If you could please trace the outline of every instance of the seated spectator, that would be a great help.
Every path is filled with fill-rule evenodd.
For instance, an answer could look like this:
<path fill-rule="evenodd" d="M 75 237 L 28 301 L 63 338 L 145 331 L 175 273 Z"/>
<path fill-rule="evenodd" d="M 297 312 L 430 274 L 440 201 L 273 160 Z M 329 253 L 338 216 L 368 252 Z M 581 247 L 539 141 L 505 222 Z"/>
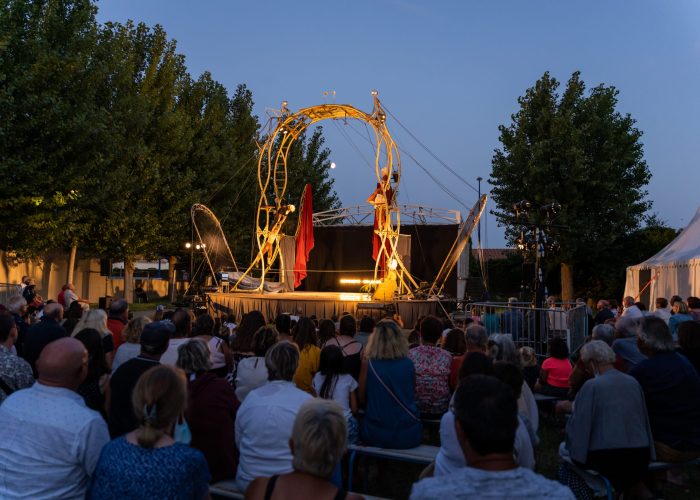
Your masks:
<path fill-rule="evenodd" d="M 82 317 L 84 310 L 80 303 L 74 301 L 71 306 L 64 310 L 64 319 L 61 323 L 65 330 L 68 335 L 72 335 L 75 327 Z"/>
<path fill-rule="evenodd" d="M 318 346 L 318 338 L 316 332 L 316 328 L 312 319 L 307 317 L 302 317 L 297 324 L 295 330 L 294 337 L 300 353 L 298 366 L 293 381 L 298 388 L 314 396 L 312 384 L 313 375 L 318 371 L 320 360 L 320 349 Z"/>
<path fill-rule="evenodd" d="M 291 383 L 299 363 L 299 350 L 295 344 L 285 341 L 276 344 L 269 349 L 265 358 L 269 381 L 268 383 L 250 392 L 238 411 L 235 424 L 235 436 L 240 455 L 236 478 L 236 484 L 239 490 L 245 490 L 253 479 L 291 472 L 293 457 L 288 445 L 295 419 L 301 405 L 312 397 Z"/>
<path fill-rule="evenodd" d="M 112 438 L 118 437 L 136 429 L 140 423 L 136 419 L 132 402 L 132 396 L 133 390 L 141 375 L 151 368 L 158 365 L 162 355 L 168 348 L 170 337 L 174 331 L 174 325 L 168 321 L 155 321 L 145 325 L 140 337 L 141 350 L 138 356 L 122 363 L 113 373 L 110 379 L 110 389 L 111 401 L 109 411 L 109 425 Z"/>
<path fill-rule="evenodd" d="M 129 306 L 127 300 L 120 299 L 111 302 L 108 314 L 107 327 L 112 334 L 115 352 L 124 341 L 122 333 L 129 320 Z"/>
<path fill-rule="evenodd" d="M 450 398 L 449 378 L 452 361 L 452 355 L 435 345 L 440 338 L 443 327 L 442 323 L 436 316 L 427 316 L 421 324 L 421 345 L 409 351 L 408 357 L 413 363 L 415 369 L 416 379 L 415 385 L 416 403 L 421 414 L 425 418 L 440 418 L 447 410 Z"/>
<path fill-rule="evenodd" d="M 336 325 L 333 321 L 328 319 L 323 319 L 319 324 L 318 333 L 319 341 L 319 345 L 323 346 L 330 340 L 336 338 Z"/>
<path fill-rule="evenodd" d="M 0 314 L 0 405 L 11 394 L 21 389 L 31 387 L 34 383 L 34 379 L 31 367 L 28 362 L 14 354 L 12 350 L 18 336 L 18 332 L 17 325 L 12 315 L 6 311 Z"/>
<path fill-rule="evenodd" d="M 653 456 L 653 440 L 642 389 L 634 378 L 620 372 L 614 368 L 615 354 L 607 344 L 599 340 L 594 340 L 582 346 L 580 357 L 589 372 L 596 376 L 585 383 L 577 395 L 566 430 L 566 447 L 573 462 L 585 469 L 595 470 L 609 479 L 617 492 L 622 493 L 625 498 L 649 498 L 649 493 L 640 481 L 646 473 L 649 461 Z"/>
<path fill-rule="evenodd" d="M 680 323 L 678 327 L 678 339 L 679 347 L 678 352 L 687 358 L 695 368 L 700 375 L 700 322 L 694 321 Z"/>
<path fill-rule="evenodd" d="M 60 324 L 60 320 L 62 319 L 63 309 L 57 302 L 52 304 L 47 304 L 44 308 L 44 313 L 40 322 L 32 325 L 27 332 L 24 348 L 24 358 L 32 367 L 35 379 L 37 376 L 37 372 L 36 363 L 44 347 L 54 341 L 67 335 L 65 330 Z"/>
<path fill-rule="evenodd" d="M 240 404 L 232 393 L 230 384 L 224 379 L 209 371 L 211 367 L 208 345 L 198 337 L 179 347 L 177 367 L 183 370 L 188 378 L 188 401 L 185 418 L 192 436 L 190 445 L 204 453 L 214 482 L 235 477 L 235 472 L 237 465 L 237 454 L 235 447 L 234 425 L 236 412 Z"/>
<path fill-rule="evenodd" d="M 534 470 L 535 466 L 534 447 L 538 445 L 540 441 L 536 433 L 529 422 L 527 416 L 518 412 L 518 426 L 514 446 L 514 457 L 518 466 L 529 468 Z M 493 376 L 503 382 L 510 387 L 516 399 L 520 399 L 523 387 L 527 387 L 521 370 L 516 366 L 510 363 L 503 361 L 497 361 L 493 363 Z"/>
<path fill-rule="evenodd" d="M 6 305 L 8 312 L 12 315 L 17 327 L 17 338 L 15 344 L 16 354 L 24 359 L 25 355 L 24 346 L 29 325 L 27 321 L 27 304 L 25 299 L 20 296 L 13 296 L 8 299 Z"/>
<path fill-rule="evenodd" d="M 357 500 L 364 497 L 340 489 L 331 483 L 330 479 L 336 466 L 343 456 L 346 448 L 346 432 L 344 419 L 341 411 L 334 402 L 312 399 L 301 406 L 295 420 L 289 445 L 293 458 L 293 471 L 285 474 L 257 478 L 250 485 L 246 493 L 246 499 L 257 500 L 276 498 L 311 498 L 320 500 L 345 498 L 351 500 Z"/>
<path fill-rule="evenodd" d="M 139 428 L 108 443 L 102 451 L 87 498 L 93 499 L 156 498 L 178 498 L 199 499 L 208 498 L 208 484 L 211 477 L 204 457 L 200 451 L 175 441 L 170 434 L 185 410 L 187 398 L 186 378 L 183 372 L 170 366 L 156 366 L 144 373 L 134 388 L 133 401 L 136 417 L 141 423 Z"/>
<path fill-rule="evenodd" d="M 634 298 L 629 296 L 623 298 L 623 305 L 624 309 L 620 316 L 624 318 L 629 318 L 638 320 L 642 318 L 643 314 L 642 312 L 635 303 Z"/>
<path fill-rule="evenodd" d="M 82 330 L 88 328 L 97 330 L 101 335 L 107 363 L 111 367 L 114 354 L 114 343 L 112 334 L 107 325 L 108 319 L 107 313 L 100 309 L 86 310 L 72 331 L 71 335 L 73 336 Z"/>
<path fill-rule="evenodd" d="M 254 356 L 253 347 L 253 339 L 255 334 L 258 330 L 266 325 L 265 319 L 260 311 L 254 310 L 244 315 L 231 343 L 231 349 L 234 371 L 237 365 L 242 359 Z"/>
<path fill-rule="evenodd" d="M 608 319 L 614 319 L 615 315 L 610 309 L 610 303 L 606 300 L 599 300 L 596 305 L 597 313 L 594 319 L 595 325 L 599 325 L 604 324 Z"/>
<path fill-rule="evenodd" d="M 687 300 L 688 314 L 690 314 L 694 321 L 700 321 L 700 298 L 691 296 Z"/>
<path fill-rule="evenodd" d="M 177 308 L 173 314 L 171 320 L 175 328 L 175 330 L 171 337 L 168 348 L 164 354 L 160 357 L 160 363 L 175 366 L 178 356 L 178 348 L 182 345 L 188 342 L 192 331 L 192 318 L 189 311 L 183 308 Z"/>
<path fill-rule="evenodd" d="M 443 339 L 442 348 L 444 349 L 454 357 L 459 356 L 463 356 L 466 351 L 465 333 L 462 329 L 454 328 L 449 330 Z"/>
<path fill-rule="evenodd" d="M 22 297 L 26 300 L 29 313 L 31 314 L 41 307 L 44 303 L 43 298 L 36 291 L 36 284 L 34 280 L 30 278 L 27 283 L 27 285 L 24 289 L 22 293 Z"/>
<path fill-rule="evenodd" d="M 273 328 L 263 326 L 255 334 L 253 340 L 253 351 L 255 356 L 245 358 L 240 361 L 237 366 L 235 378 L 235 393 L 241 404 L 245 399 L 249 392 L 267 383 L 268 379 L 268 374 L 265 362 L 265 357 L 269 349 L 278 342 L 278 332 Z"/>
<path fill-rule="evenodd" d="M 348 438 L 348 443 L 356 444 L 359 434 L 359 427 L 355 416 L 358 411 L 358 397 L 357 393 L 358 383 L 352 376 L 343 372 L 343 355 L 340 348 L 330 344 L 321 350 L 319 372 L 314 375 L 313 384 L 315 393 L 318 397 L 335 401 L 342 409 L 347 422 Z"/>
<path fill-rule="evenodd" d="M 450 389 L 454 390 L 459 380 L 459 373 L 461 365 L 466 356 L 471 352 L 480 352 L 486 354 L 488 347 L 488 336 L 484 327 L 475 323 L 470 323 L 465 330 L 465 354 L 461 356 L 457 356 L 453 357 L 451 365 L 450 381 Z"/>
<path fill-rule="evenodd" d="M 516 399 L 508 386 L 495 378 L 478 375 L 474 375 L 465 379 L 459 386 L 454 397 L 453 409 L 458 442 L 464 454 L 465 462 L 469 465 L 447 475 L 424 479 L 413 485 L 411 496 L 412 500 L 443 498 L 545 498 L 574 499 L 569 489 L 557 483 L 517 465 L 513 457 L 513 450 L 518 422 Z"/>
<path fill-rule="evenodd" d="M 693 317 L 688 313 L 688 308 L 686 304 L 681 300 L 675 302 L 672 308 L 672 315 L 669 320 L 668 325 L 674 340 L 678 339 L 677 338 L 677 333 L 678 325 L 684 322 L 689 321 L 693 321 Z"/>
<path fill-rule="evenodd" d="M 81 304 L 80 306 L 89 307 L 89 301 L 86 299 L 81 299 L 77 294 L 75 286 L 73 283 L 68 283 L 65 291 L 64 292 L 64 296 L 65 308 L 69 308 L 73 302 L 77 302 Z"/>
<path fill-rule="evenodd" d="M 78 388 L 77 392 L 82 396 L 87 407 L 99 412 L 105 419 L 109 413 L 106 404 L 109 400 L 109 378 L 110 370 L 107 365 L 103 348 L 102 338 L 99 332 L 93 329 L 83 329 L 73 337 L 82 342 L 88 353 L 88 369 L 86 378 Z"/>
<path fill-rule="evenodd" d="M 530 389 L 534 390 L 535 385 L 540 375 L 540 368 L 538 364 L 536 354 L 533 348 L 525 346 L 519 349 L 521 365 L 524 379 Z"/>
<path fill-rule="evenodd" d="M 700 457 L 700 377 L 688 359 L 675 352 L 675 348 L 669 327 L 663 320 L 652 316 L 642 320 L 638 335 L 640 350 L 648 357 L 631 370 L 630 374 L 639 382 L 643 389 L 655 444 L 657 460 L 668 462 L 681 462 Z"/>
<path fill-rule="evenodd" d="M 63 308 L 64 306 L 64 310 L 66 309 L 65 298 L 65 292 L 68 288 L 68 284 L 64 284 L 61 288 L 61 292 L 58 293 L 57 297 L 57 301 Z"/>
<path fill-rule="evenodd" d="M 70 338 L 61 338 L 46 345 L 37 361 L 38 381 L 30 388 L 14 392 L 0 406 L 0 463 L 2 467 L 2 479 L 0 483 L 0 498 L 45 498 L 80 499 L 84 497 L 102 449 L 109 439 L 107 427 L 101 416 L 96 412 L 87 408 L 81 396 L 75 392 L 87 374 L 88 352 L 78 340 Z"/>
<path fill-rule="evenodd" d="M 356 322 L 353 316 L 349 315 L 345 315 L 341 317 L 339 324 L 339 335 L 331 339 L 323 345 L 335 345 L 341 348 L 343 355 L 343 366 L 344 372 L 352 376 L 357 382 L 359 375 L 362 362 L 362 357 L 363 345 L 354 339 L 356 332 Z"/>
<path fill-rule="evenodd" d="M 151 323 L 150 318 L 144 316 L 131 319 L 122 331 L 124 341 L 117 349 L 112 364 L 112 372 L 115 372 L 119 366 L 125 362 L 138 356 L 141 350 L 140 339 L 141 334 L 146 324 Z"/>
<path fill-rule="evenodd" d="M 355 336 L 355 340 L 362 344 L 363 348 L 366 347 L 370 336 L 374 330 L 376 324 L 373 318 L 366 315 L 360 320 L 359 331 Z"/>
<path fill-rule="evenodd" d="M 292 324 L 292 320 L 290 314 L 284 313 L 277 316 L 275 320 L 275 327 L 278 333 L 279 341 L 285 341 L 294 342 L 294 339 L 291 333 L 293 325 Z"/>
<path fill-rule="evenodd" d="M 627 318 L 619 318 L 615 324 L 615 339 L 612 345 L 613 350 L 619 359 L 618 367 L 623 371 L 628 373 L 640 362 L 646 358 L 637 345 L 637 331 L 639 324 L 638 320 Z"/>
<path fill-rule="evenodd" d="M 222 378 L 227 376 L 233 370 L 233 358 L 229 347 L 220 335 L 220 331 L 215 328 L 216 323 L 210 315 L 206 313 L 198 316 L 192 330 L 192 335 L 197 337 L 206 342 L 210 351 L 210 358 L 212 366 L 209 371 Z"/>
<path fill-rule="evenodd" d="M 559 397 L 564 400 L 567 396 L 569 391 L 569 377 L 572 371 L 572 366 L 569 360 L 569 351 L 566 343 L 562 338 L 555 337 L 549 341 L 549 355 L 542 364 L 539 380 L 535 387 L 535 391 L 546 395 Z"/>
<path fill-rule="evenodd" d="M 515 307 L 518 301 L 517 297 L 510 297 L 508 300 L 508 309 L 501 314 L 500 322 L 501 332 L 511 334 L 514 341 L 518 341 L 522 337 L 524 329 L 524 316 L 522 310 L 516 309 Z"/>
<path fill-rule="evenodd" d="M 668 325 L 671 315 L 671 311 L 669 307 L 668 299 L 661 297 L 655 299 L 655 310 L 653 314 L 658 317 L 664 320 Z"/>
<path fill-rule="evenodd" d="M 415 377 L 415 368 L 408 356 L 409 351 L 407 339 L 397 324 L 391 320 L 382 320 L 377 324 L 366 349 L 359 381 L 359 397 L 361 406 L 366 405 L 366 411 L 360 427 L 361 440 L 371 446 L 400 449 L 417 447 L 422 441 L 422 425 L 415 399 L 414 381 Z"/>

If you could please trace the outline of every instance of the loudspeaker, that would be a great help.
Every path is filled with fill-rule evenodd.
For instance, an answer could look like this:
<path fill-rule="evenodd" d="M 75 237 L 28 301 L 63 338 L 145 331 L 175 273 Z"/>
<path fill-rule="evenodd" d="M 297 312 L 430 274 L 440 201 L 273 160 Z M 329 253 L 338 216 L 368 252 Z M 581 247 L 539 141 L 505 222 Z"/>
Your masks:
<path fill-rule="evenodd" d="M 109 259 L 100 259 L 100 276 L 110 276 L 111 274 L 111 260 Z"/>
<path fill-rule="evenodd" d="M 111 296 L 107 296 L 105 297 L 99 297 L 98 301 L 98 305 L 99 309 L 101 309 L 107 311 L 111 305 L 112 301 L 112 297 Z"/>

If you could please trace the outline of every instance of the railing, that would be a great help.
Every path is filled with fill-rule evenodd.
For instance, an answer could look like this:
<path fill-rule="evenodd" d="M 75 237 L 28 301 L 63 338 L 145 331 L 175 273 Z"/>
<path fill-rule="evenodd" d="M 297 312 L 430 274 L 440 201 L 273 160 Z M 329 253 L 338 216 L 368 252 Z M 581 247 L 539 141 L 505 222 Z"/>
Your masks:
<path fill-rule="evenodd" d="M 14 284 L 0 283 L 0 304 L 6 305 L 8 301 L 11 297 L 17 296 L 21 294 L 21 289 L 20 285 Z"/>
<path fill-rule="evenodd" d="M 362 206 L 347 207 L 319 212 L 313 213 L 313 224 L 317 226 L 350 224 L 349 225 L 372 224 L 375 210 L 371 205 L 360 205 Z M 430 223 L 447 224 L 461 224 L 461 213 L 457 210 L 452 210 L 428 207 L 417 205 L 400 205 L 397 207 L 400 212 L 403 224 L 426 224 Z"/>
<path fill-rule="evenodd" d="M 468 317 L 482 322 L 490 334 L 502 333 L 511 335 L 516 347 L 528 346 L 534 349 L 539 358 L 547 355 L 547 342 L 554 337 L 563 338 L 567 343 L 570 352 L 575 352 L 584 342 L 589 330 L 589 315 L 588 308 L 584 305 L 572 303 L 556 303 L 553 308 L 535 308 L 526 303 L 507 304 L 507 303 L 482 302 L 465 304 L 466 311 L 453 314 L 453 319 L 458 325 Z"/>

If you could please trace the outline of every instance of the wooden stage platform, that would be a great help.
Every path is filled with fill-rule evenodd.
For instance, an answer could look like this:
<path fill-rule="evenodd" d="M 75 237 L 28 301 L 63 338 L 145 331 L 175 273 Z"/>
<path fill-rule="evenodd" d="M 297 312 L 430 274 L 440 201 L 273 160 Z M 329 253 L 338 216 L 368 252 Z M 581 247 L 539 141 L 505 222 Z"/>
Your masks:
<path fill-rule="evenodd" d="M 232 292 L 228 293 L 212 293 L 208 294 L 213 312 L 234 315 L 237 322 L 247 311 L 260 310 L 267 319 L 272 320 L 280 313 L 301 314 L 307 316 L 315 315 L 319 319 L 341 316 L 346 311 L 357 318 L 366 314 L 376 319 L 384 318 L 386 305 L 392 305 L 404 321 L 405 328 L 412 328 L 419 316 L 437 314 L 441 308 L 437 300 L 400 300 L 389 302 L 373 301 L 368 295 L 359 293 L 327 292 L 287 292 L 271 293 Z"/>

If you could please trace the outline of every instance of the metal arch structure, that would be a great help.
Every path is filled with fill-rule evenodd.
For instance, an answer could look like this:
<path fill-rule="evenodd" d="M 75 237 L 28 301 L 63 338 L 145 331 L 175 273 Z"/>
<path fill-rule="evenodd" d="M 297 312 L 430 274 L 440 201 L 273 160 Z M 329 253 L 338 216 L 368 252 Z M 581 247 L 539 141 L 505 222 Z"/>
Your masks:
<path fill-rule="evenodd" d="M 259 291 L 262 291 L 270 269 L 280 252 L 281 229 L 288 215 L 296 209 L 292 204 L 284 204 L 288 176 L 287 159 L 292 143 L 310 126 L 320 121 L 329 119 L 338 120 L 357 119 L 370 125 L 375 135 L 375 171 L 377 180 L 382 186 L 384 192 L 391 190 L 396 194 L 401 176 L 401 167 L 399 151 L 386 126 L 386 114 L 381 105 L 377 92 L 373 90 L 373 109 L 371 113 L 364 112 L 350 105 L 340 104 L 324 104 L 301 109 L 295 113 L 290 112 L 285 101 L 278 115 L 269 121 L 267 138 L 264 144 L 259 145 L 258 172 L 260 195 L 256 217 L 256 235 L 258 255 L 232 288 L 237 289 L 246 276 L 251 276 L 259 266 Z M 388 204 L 376 205 L 377 215 L 385 221 L 377 232 L 381 243 L 380 252 L 376 261 L 374 273 L 375 281 L 381 275 L 380 263 L 384 262 L 396 271 L 388 274 L 399 279 L 399 293 L 417 289 L 418 285 L 406 269 L 397 251 L 401 215 L 394 195 Z M 382 169 L 388 172 L 387 179 L 382 179 Z"/>

